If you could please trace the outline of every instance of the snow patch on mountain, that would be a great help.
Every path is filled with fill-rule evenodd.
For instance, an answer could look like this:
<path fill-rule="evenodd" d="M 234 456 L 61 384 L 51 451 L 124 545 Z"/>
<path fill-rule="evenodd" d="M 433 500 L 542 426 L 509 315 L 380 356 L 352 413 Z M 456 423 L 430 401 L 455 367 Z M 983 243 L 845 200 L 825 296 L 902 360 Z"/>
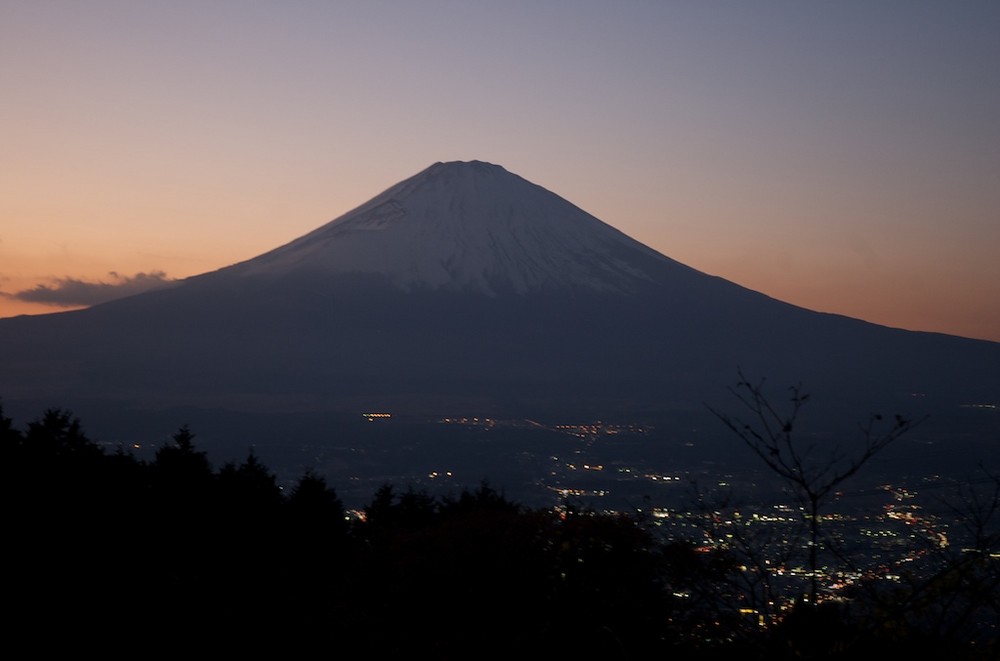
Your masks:
<path fill-rule="evenodd" d="M 401 290 L 438 289 L 473 291 L 494 295 L 502 291 L 526 292 L 574 287 L 600 291 L 632 292 L 639 282 L 651 280 L 642 260 L 635 260 L 636 251 L 657 261 L 675 262 L 611 227 L 557 195 L 496 165 L 474 161 L 438 163 L 399 183 L 364 204 L 304 236 L 270 252 L 226 270 L 241 275 L 275 275 L 301 270 L 382 275 Z"/>

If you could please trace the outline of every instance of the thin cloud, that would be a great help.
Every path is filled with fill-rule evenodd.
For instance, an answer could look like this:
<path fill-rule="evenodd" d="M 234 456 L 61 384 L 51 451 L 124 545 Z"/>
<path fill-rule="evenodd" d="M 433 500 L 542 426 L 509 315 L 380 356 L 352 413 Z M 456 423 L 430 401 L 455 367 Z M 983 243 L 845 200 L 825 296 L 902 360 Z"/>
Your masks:
<path fill-rule="evenodd" d="M 52 285 L 41 284 L 33 288 L 4 295 L 10 298 L 26 302 L 62 307 L 88 306 L 162 287 L 172 284 L 175 280 L 167 277 L 161 270 L 148 273 L 141 272 L 131 276 L 110 272 L 110 281 L 91 282 L 74 278 L 66 278 L 56 279 Z"/>

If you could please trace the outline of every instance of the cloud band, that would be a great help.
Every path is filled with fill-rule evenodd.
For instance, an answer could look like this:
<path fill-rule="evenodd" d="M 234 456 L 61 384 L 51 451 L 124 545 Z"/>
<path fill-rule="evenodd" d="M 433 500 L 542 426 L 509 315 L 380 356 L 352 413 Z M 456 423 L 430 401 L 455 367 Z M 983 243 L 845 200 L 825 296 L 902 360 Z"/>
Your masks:
<path fill-rule="evenodd" d="M 52 285 L 40 284 L 33 288 L 5 294 L 7 297 L 21 301 L 61 307 L 88 306 L 166 286 L 176 281 L 160 270 L 147 273 L 141 272 L 131 276 L 110 272 L 111 281 L 91 282 L 74 278 L 57 278 Z"/>

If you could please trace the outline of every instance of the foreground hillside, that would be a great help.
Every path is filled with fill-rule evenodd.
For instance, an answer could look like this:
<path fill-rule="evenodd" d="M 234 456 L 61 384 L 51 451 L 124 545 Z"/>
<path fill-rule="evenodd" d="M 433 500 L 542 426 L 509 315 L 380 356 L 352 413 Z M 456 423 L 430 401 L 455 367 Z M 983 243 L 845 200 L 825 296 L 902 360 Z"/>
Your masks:
<path fill-rule="evenodd" d="M 749 569 L 734 545 L 703 548 L 703 538 L 662 540 L 641 517 L 595 513 L 568 503 L 553 509 L 526 508 L 486 484 L 437 498 L 401 485 L 383 485 L 360 512 L 345 512 L 334 485 L 307 473 L 287 492 L 279 488 L 272 473 L 251 452 L 244 461 L 213 468 L 187 428 L 182 428 L 146 462 L 123 451 L 109 453 L 88 439 L 78 418 L 53 408 L 19 431 L 0 411 L 0 446 L 6 546 L 7 644 L 41 651 L 109 654 L 190 651 L 240 653 L 362 652 L 369 656 L 418 653 L 431 658 L 504 658 L 526 654 L 574 654 L 592 658 L 848 658 L 863 654 L 923 655 L 939 653 L 953 659 L 995 659 L 1000 605 L 996 593 L 998 540 L 996 520 L 978 520 L 978 538 L 967 540 L 979 552 L 943 557 L 892 594 L 859 588 L 848 603 L 826 602 L 815 607 L 796 599 L 766 622 L 746 615 L 751 596 L 743 579 Z M 955 511 L 955 528 L 991 512 L 985 507 Z"/>

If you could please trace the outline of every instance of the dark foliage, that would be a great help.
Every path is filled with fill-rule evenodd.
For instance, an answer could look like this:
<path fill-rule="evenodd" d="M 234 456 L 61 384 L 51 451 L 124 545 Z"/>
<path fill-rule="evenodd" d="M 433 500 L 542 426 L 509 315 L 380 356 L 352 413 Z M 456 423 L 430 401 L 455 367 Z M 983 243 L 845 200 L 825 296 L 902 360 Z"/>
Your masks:
<path fill-rule="evenodd" d="M 30 645 L 34 653 L 87 652 L 135 657 L 152 653 L 301 654 L 345 655 L 350 649 L 374 659 L 402 653 L 440 659 L 575 654 L 584 658 L 719 658 L 847 658 L 868 650 L 890 650 L 899 640 L 871 625 L 874 605 L 860 624 L 845 608 L 802 609 L 752 636 L 738 635 L 739 622 L 720 608 L 720 594 L 737 565 L 723 552 L 704 553 L 686 542 L 662 542 L 638 519 L 566 506 L 549 510 L 525 508 L 485 483 L 452 497 L 434 497 L 419 491 L 384 485 L 359 516 L 349 517 L 335 490 L 320 476 L 307 472 L 287 494 L 251 451 L 243 462 L 213 469 L 185 426 L 147 462 L 121 450 L 110 452 L 88 439 L 79 421 L 66 411 L 48 410 L 22 433 L 0 411 L 0 449 L 4 534 L 4 629 L 8 646 Z M 907 630 L 924 651 L 947 647 L 950 658 L 975 658 L 976 649 L 937 631 Z"/>

